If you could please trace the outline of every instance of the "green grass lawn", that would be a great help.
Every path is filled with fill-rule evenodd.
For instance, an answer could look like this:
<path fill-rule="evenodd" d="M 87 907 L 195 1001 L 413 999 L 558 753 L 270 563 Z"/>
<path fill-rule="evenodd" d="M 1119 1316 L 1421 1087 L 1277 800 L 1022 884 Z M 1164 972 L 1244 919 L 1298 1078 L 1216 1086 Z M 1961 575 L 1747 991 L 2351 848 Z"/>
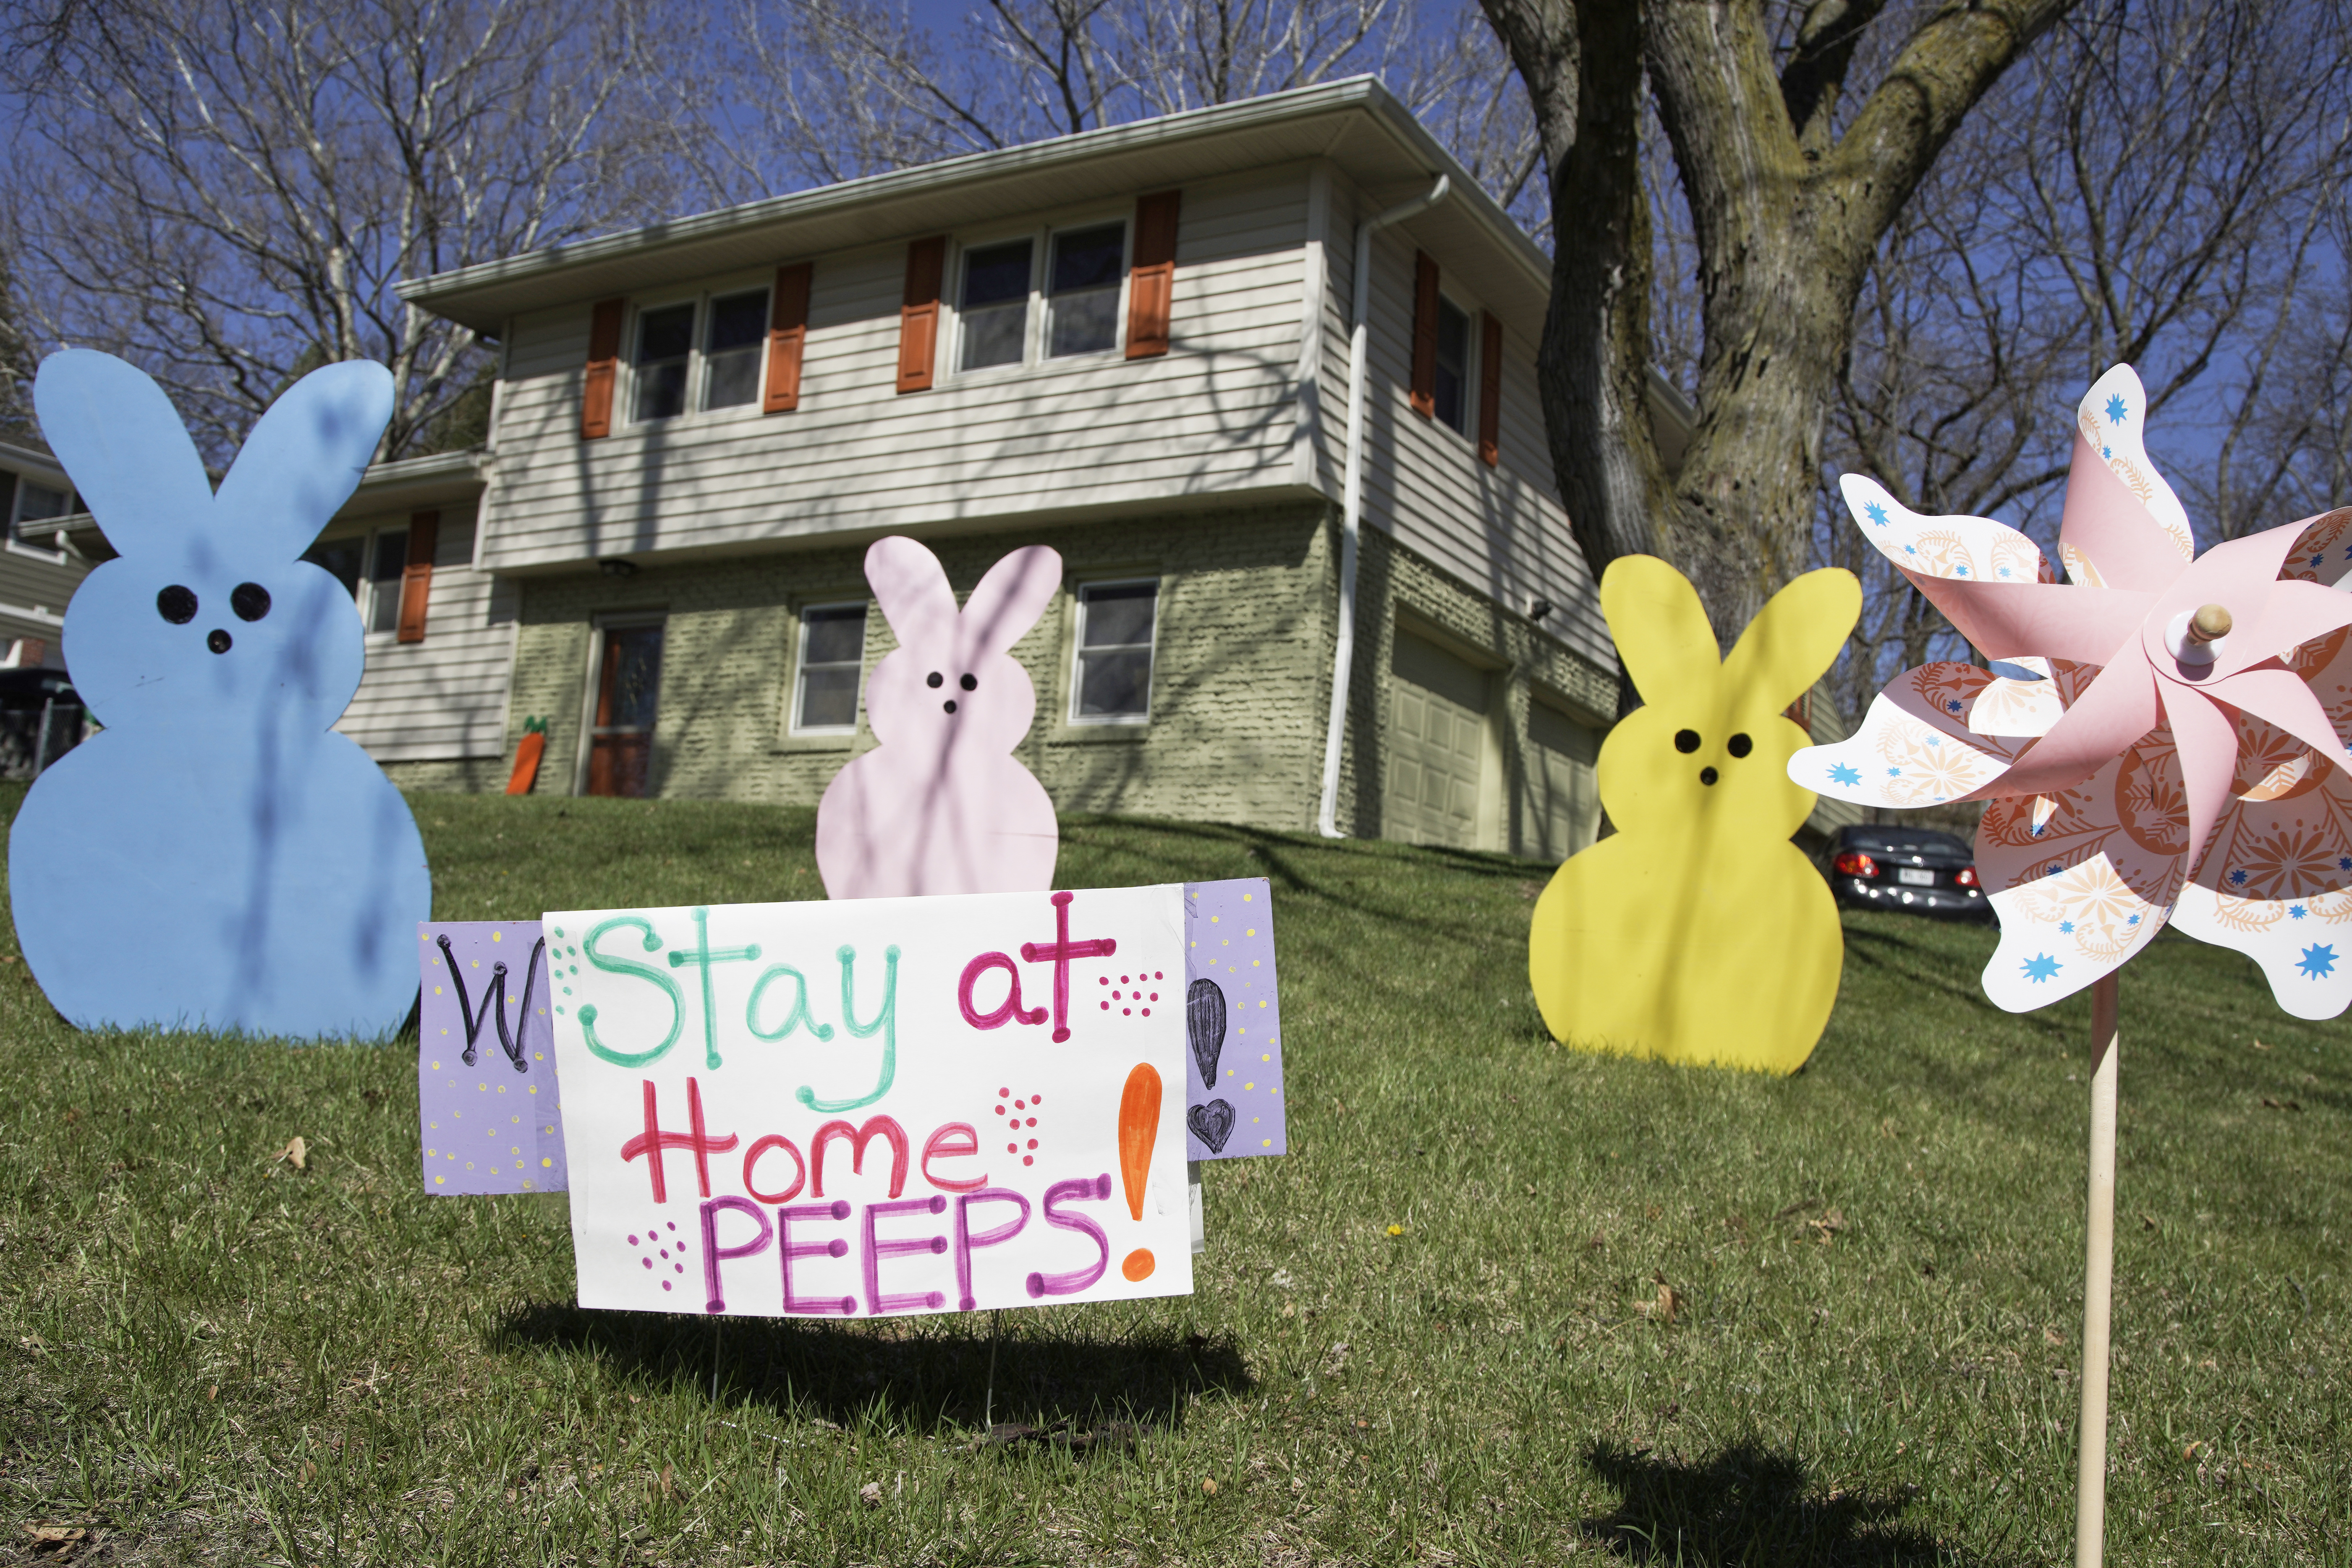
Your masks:
<path fill-rule="evenodd" d="M 419 1190 L 415 1051 L 75 1033 L 9 957 L 0 980 L 0 1561 L 56 1561 L 22 1526 L 90 1528 L 98 1562 L 871 1563 L 2043 1563 L 2070 1555 L 2087 1096 L 2087 1000 L 2011 1018 L 1980 998 L 1988 931 L 1850 915 L 1842 1002 L 1809 1068 L 1788 1081 L 1590 1057 L 1547 1040 L 1526 987 L 1525 934 L 1541 872 L 1497 858 L 1157 822 L 1066 821 L 1059 879 L 1076 888 L 1263 873 L 1276 890 L 1293 1154 L 1209 1168 L 1206 1251 L 1192 1298 L 1003 1313 L 997 1344 L 984 1318 L 762 1323 L 579 1312 L 562 1197 L 429 1199 Z M 2346 1267 L 2352 1118 L 2346 1025 L 2288 1019 L 2242 958 L 2167 939 L 2124 976 L 2110 1562 L 2131 1563 L 2352 1563 L 2352 1312 Z M 416 797 L 443 918 L 534 917 L 541 908 L 817 897 L 810 811 L 702 804 Z M 992 1360 L 995 1421 L 1034 1430 L 981 1439 Z M 272 1158 L 299 1134 L 307 1169 Z"/>

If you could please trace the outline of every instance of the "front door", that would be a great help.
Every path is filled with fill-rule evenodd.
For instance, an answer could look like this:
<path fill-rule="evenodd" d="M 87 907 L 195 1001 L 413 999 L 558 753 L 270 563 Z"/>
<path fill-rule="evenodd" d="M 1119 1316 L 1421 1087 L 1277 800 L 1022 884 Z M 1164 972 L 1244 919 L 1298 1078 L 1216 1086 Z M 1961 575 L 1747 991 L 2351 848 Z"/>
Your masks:
<path fill-rule="evenodd" d="M 603 634 L 596 706 L 591 742 L 587 791 L 590 795 L 643 797 L 648 793 L 650 747 L 656 720 L 664 629 L 660 624 L 606 627 Z"/>

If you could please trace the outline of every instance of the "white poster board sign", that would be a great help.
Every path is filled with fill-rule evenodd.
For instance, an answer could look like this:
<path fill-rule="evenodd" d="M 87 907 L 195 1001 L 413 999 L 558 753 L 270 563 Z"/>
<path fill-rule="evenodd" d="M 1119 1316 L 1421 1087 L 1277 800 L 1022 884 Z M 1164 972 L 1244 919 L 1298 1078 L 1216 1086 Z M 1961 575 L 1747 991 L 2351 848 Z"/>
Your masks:
<path fill-rule="evenodd" d="M 1185 1174 L 1186 1033 L 1183 888 L 1167 887 L 545 914 L 580 1301 L 584 1307 L 747 1315 L 869 1316 L 1185 1294 L 1192 1288 Z"/>

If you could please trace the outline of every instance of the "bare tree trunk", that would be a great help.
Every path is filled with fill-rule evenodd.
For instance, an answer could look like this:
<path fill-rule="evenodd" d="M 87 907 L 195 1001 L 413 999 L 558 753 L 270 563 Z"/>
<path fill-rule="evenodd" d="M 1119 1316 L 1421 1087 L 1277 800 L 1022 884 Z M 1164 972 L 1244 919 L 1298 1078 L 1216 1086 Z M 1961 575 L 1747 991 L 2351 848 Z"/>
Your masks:
<path fill-rule="evenodd" d="M 1619 555 L 1663 552 L 1656 523 L 1668 494 L 1646 407 L 1652 275 L 1649 204 L 1641 172 L 1641 22 L 1638 7 L 1600 0 L 1481 0 L 1534 104 L 1555 217 L 1553 284 L 1538 361 L 1538 382 L 1556 477 L 1575 538 L 1596 576 Z"/>
<path fill-rule="evenodd" d="M 1734 637 L 1764 598 L 1806 562 L 1825 416 L 1852 340 L 1853 307 L 1875 245 L 1973 102 L 2072 0 L 1991 0 L 1929 11 L 1904 42 L 1875 91 L 1848 117 L 1840 113 L 1845 77 L 1884 0 L 1816 0 L 1784 49 L 1776 51 L 1760 0 L 1655 0 L 1639 7 L 1564 0 L 1481 0 L 1527 88 L 1552 171 L 1555 215 L 1575 213 L 1580 230 L 1558 229 L 1552 318 L 1546 333 L 1546 409 L 1565 503 L 1593 571 L 1633 549 L 1663 553 L 1694 580 L 1721 636 Z M 1637 216 L 1639 80 L 1644 66 L 1693 216 L 1704 319 L 1696 432 L 1670 490 L 1639 411 L 1651 352 L 1645 318 L 1649 250 L 1645 210 Z"/>

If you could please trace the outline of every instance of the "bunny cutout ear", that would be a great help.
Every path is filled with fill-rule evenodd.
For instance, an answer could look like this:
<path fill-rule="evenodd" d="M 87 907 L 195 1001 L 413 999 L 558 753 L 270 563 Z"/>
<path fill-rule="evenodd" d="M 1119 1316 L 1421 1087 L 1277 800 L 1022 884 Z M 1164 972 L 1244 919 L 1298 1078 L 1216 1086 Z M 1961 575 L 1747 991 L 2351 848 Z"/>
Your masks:
<path fill-rule="evenodd" d="M 951 588 L 936 556 L 921 543 L 898 535 L 877 539 L 866 551 L 864 571 L 886 619 L 903 647 L 930 631 L 943 634 L 955 625 L 958 612 Z"/>
<path fill-rule="evenodd" d="M 993 564 L 967 600 L 962 617 L 968 646 L 982 653 L 1004 653 L 1039 620 L 1061 584 L 1062 558 L 1049 547 L 1033 546 L 1012 551 Z"/>
<path fill-rule="evenodd" d="M 323 367 L 308 374 L 277 400 L 256 423 L 215 497 L 222 517 L 256 547 L 298 558 L 357 486 L 392 414 L 394 388 L 390 371 L 372 361 L 351 361 Z"/>
<path fill-rule="evenodd" d="M 1683 575 L 1659 558 L 1638 555 L 1622 557 L 1608 565 L 1599 591 L 1608 628 L 1626 670 L 1644 701 L 1653 703 L 1713 693 L 1721 667 L 1715 635 L 1695 589 Z"/>
<path fill-rule="evenodd" d="M 1793 703 L 1827 673 L 1859 617 L 1863 601 L 1858 580 L 1851 571 L 1832 568 L 1801 574 L 1775 593 L 1746 628 L 1723 665 L 1729 687 L 1778 711 Z"/>
<path fill-rule="evenodd" d="M 133 556 L 163 544 L 178 545 L 203 520 L 213 499 L 211 485 L 188 432 L 166 393 L 144 372 L 117 357 L 88 350 L 68 350 L 47 356 L 36 374 L 35 401 L 43 435 L 116 551 Z"/>

